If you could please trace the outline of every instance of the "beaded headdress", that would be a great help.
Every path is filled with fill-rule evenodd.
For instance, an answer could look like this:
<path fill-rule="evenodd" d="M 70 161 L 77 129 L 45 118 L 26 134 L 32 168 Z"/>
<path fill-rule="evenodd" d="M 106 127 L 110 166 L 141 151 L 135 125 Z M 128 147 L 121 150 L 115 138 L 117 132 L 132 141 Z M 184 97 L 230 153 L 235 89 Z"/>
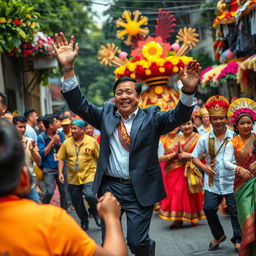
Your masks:
<path fill-rule="evenodd" d="M 246 116 L 250 116 L 253 120 L 256 120 L 256 102 L 248 98 L 240 98 L 238 99 L 237 99 L 230 104 L 228 111 L 228 117 L 231 118 L 231 122 L 234 124 L 236 123 L 239 118 L 246 115 Z"/>
<path fill-rule="evenodd" d="M 229 108 L 229 103 L 227 99 L 223 96 L 217 95 L 210 97 L 207 101 L 205 105 L 205 106 L 208 111 L 210 116 L 227 116 L 228 106 Z"/>

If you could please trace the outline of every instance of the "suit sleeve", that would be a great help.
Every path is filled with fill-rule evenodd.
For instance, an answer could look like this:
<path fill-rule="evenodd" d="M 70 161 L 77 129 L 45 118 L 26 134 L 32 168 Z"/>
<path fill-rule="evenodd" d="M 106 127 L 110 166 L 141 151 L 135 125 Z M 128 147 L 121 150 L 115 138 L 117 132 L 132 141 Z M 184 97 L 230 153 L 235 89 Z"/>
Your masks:
<path fill-rule="evenodd" d="M 73 89 L 69 91 L 65 92 L 62 92 L 63 95 L 70 109 L 76 114 L 89 123 L 97 129 L 100 130 L 100 125 L 102 110 L 102 108 L 98 107 L 97 107 L 89 102 L 87 100 L 82 94 L 80 89 L 78 86 Z"/>
<path fill-rule="evenodd" d="M 191 119 L 191 117 L 194 106 L 189 106 L 191 107 L 184 105 L 180 100 L 179 102 L 175 108 L 167 111 L 160 111 L 156 112 L 155 117 L 157 125 L 159 125 L 159 130 L 161 135 L 167 134 L 169 132 L 184 123 L 185 123 Z"/>

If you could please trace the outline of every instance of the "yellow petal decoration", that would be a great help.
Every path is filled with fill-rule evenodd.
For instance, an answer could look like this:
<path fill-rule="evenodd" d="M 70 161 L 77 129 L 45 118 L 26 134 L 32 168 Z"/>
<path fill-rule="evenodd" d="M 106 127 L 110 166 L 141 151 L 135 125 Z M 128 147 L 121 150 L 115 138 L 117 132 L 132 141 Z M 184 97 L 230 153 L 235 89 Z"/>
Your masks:
<path fill-rule="evenodd" d="M 116 56 L 116 54 L 121 52 L 121 50 L 113 43 L 108 43 L 105 45 L 101 45 L 101 47 L 102 49 L 98 51 L 98 54 L 101 55 L 97 58 L 101 60 L 101 64 L 109 66 L 115 65 L 113 66 L 121 66 L 127 63 L 128 61 L 128 59 L 122 59 Z"/>
<path fill-rule="evenodd" d="M 177 53 L 177 56 L 181 56 L 184 55 L 196 45 L 199 41 L 200 40 L 196 38 L 200 35 L 199 34 L 194 32 L 197 31 L 193 28 L 189 28 L 185 27 L 185 28 L 179 30 L 178 34 L 176 37 L 176 43 L 183 42 L 183 44 L 180 48 Z"/>
<path fill-rule="evenodd" d="M 131 13 L 125 10 L 122 16 L 123 19 L 119 19 L 116 24 L 117 24 L 117 27 L 122 27 L 125 29 L 123 30 L 117 30 L 117 37 L 121 39 L 124 39 L 124 35 L 128 35 L 127 40 L 123 42 L 126 43 L 128 45 L 130 45 L 133 37 L 140 35 L 144 37 L 148 34 L 149 31 L 148 28 L 141 28 L 142 25 L 147 25 L 148 18 L 141 16 L 141 12 L 137 10 L 133 13 L 134 17 L 134 20 L 131 19 Z"/>
<path fill-rule="evenodd" d="M 153 41 L 148 43 L 142 48 L 142 53 L 145 58 L 150 61 L 153 61 L 157 59 L 162 55 L 163 49 L 161 45 L 158 43 Z"/>

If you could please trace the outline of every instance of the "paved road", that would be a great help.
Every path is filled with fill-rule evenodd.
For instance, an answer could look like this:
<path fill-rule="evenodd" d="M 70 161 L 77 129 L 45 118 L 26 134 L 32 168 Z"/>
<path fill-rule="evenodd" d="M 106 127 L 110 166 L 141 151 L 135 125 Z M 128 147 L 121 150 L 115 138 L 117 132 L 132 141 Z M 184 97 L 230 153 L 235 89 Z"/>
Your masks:
<path fill-rule="evenodd" d="M 227 240 L 223 243 L 221 245 L 220 249 L 214 252 L 210 252 L 207 250 L 209 243 L 212 238 L 209 228 L 207 224 L 206 220 L 201 221 L 199 226 L 192 226 L 185 223 L 183 227 L 178 229 L 172 230 L 169 229 L 170 222 L 161 219 L 157 217 L 155 212 L 152 219 L 150 234 L 151 238 L 155 240 L 157 245 L 156 250 L 156 256 L 203 256 L 207 255 L 218 256 L 233 256 L 238 255 L 234 252 L 233 245 L 230 241 L 232 234 L 232 230 L 231 225 L 230 218 L 227 216 L 220 215 L 220 219 L 225 231 L 227 236 Z M 90 236 L 94 238 L 97 243 L 101 244 L 101 233 L 99 228 L 95 224 L 93 219 L 90 219 L 90 228 L 88 232 Z M 124 233 L 126 233 L 125 216 L 123 218 L 123 225 Z M 71 214 L 77 219 L 73 212 Z"/>

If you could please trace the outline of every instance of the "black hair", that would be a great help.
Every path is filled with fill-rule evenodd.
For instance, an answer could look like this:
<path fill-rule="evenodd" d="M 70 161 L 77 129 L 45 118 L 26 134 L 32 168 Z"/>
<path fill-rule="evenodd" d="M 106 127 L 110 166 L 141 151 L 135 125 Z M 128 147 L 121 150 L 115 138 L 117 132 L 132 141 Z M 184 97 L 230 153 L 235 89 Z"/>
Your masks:
<path fill-rule="evenodd" d="M 62 113 L 60 110 L 56 110 L 53 112 L 53 116 L 58 120 L 60 120 Z"/>
<path fill-rule="evenodd" d="M 140 83 L 137 83 L 136 79 L 134 79 L 130 77 L 124 77 L 126 76 L 122 77 L 121 77 L 117 80 L 116 81 L 113 87 L 113 91 L 115 95 L 115 90 L 117 86 L 121 83 L 128 81 L 134 82 L 135 84 L 136 91 L 138 95 L 140 95 L 142 91 L 142 87 Z"/>
<path fill-rule="evenodd" d="M 46 129 L 48 129 L 50 124 L 53 124 L 54 122 L 54 118 L 57 118 L 52 114 L 48 114 L 44 116 L 43 119 L 43 123 Z"/>
<path fill-rule="evenodd" d="M 2 104 L 7 106 L 7 97 L 4 93 L 0 92 L 1 102 Z"/>
<path fill-rule="evenodd" d="M 36 112 L 36 113 L 38 112 L 34 109 L 27 109 L 26 111 L 25 109 L 24 115 L 27 119 L 32 113 Z"/>
<path fill-rule="evenodd" d="M 41 116 L 39 118 L 38 116 L 37 122 L 39 122 L 43 121 L 43 118 L 45 117 Z"/>
<path fill-rule="evenodd" d="M 16 125 L 17 125 L 17 122 L 26 123 L 27 122 L 27 118 L 23 116 L 19 115 L 21 116 L 14 116 L 13 119 L 13 124 Z"/>
<path fill-rule="evenodd" d="M 17 188 L 20 174 L 22 166 L 25 164 L 25 156 L 24 149 L 14 125 L 10 124 L 5 118 L 0 118 L 0 196 L 7 195 L 11 193 Z"/>

